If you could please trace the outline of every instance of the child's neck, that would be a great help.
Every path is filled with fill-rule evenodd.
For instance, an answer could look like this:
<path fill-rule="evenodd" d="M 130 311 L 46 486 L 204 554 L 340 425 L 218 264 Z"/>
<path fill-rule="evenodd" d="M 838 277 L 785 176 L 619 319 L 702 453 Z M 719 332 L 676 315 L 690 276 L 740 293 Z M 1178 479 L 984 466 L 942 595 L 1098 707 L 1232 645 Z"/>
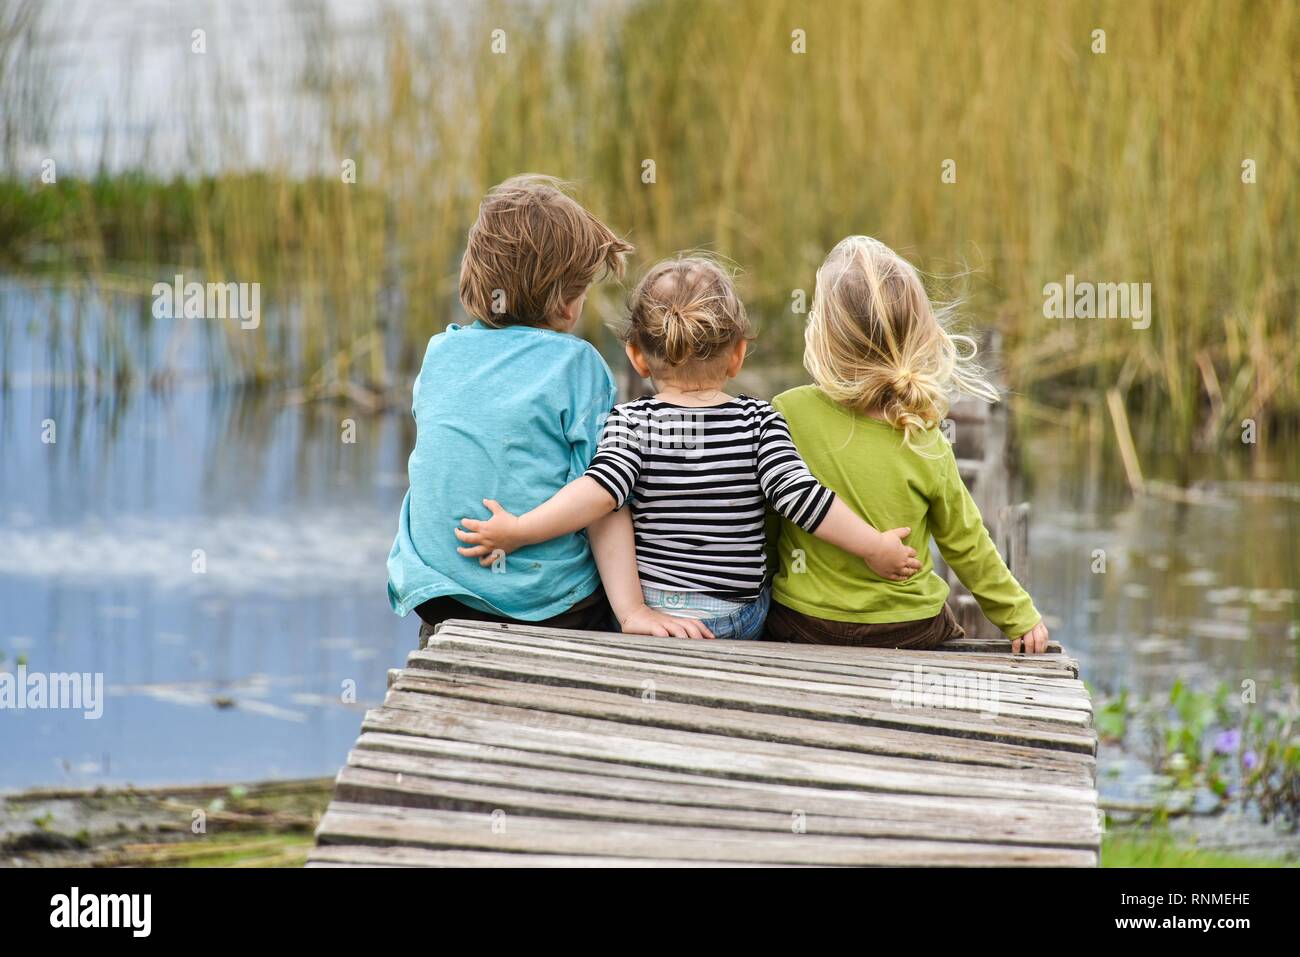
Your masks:
<path fill-rule="evenodd" d="M 657 400 L 672 404 L 693 407 L 704 407 L 724 404 L 733 400 L 733 396 L 722 391 L 723 382 L 711 385 L 686 387 L 679 386 L 672 383 L 662 383 L 662 389 L 654 396 Z"/>

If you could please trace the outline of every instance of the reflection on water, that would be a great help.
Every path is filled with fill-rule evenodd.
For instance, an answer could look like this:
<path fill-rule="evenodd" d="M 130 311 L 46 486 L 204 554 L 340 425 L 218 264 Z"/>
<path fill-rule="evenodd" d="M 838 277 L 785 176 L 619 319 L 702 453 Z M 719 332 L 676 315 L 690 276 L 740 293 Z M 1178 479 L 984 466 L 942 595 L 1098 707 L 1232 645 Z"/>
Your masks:
<path fill-rule="evenodd" d="M 413 428 L 405 411 L 367 417 L 340 405 L 296 405 L 275 394 L 253 398 L 201 385 L 191 376 L 171 390 L 116 393 L 72 386 L 70 375 L 53 377 L 44 337 L 59 300 L 12 285 L 0 288 L 0 344 L 12 386 L 0 395 L 0 665 L 10 669 L 21 657 L 34 672 L 103 672 L 108 700 L 100 721 L 58 711 L 9 712 L 0 721 L 0 786 L 215 780 L 334 773 L 358 731 L 361 709 L 382 699 L 386 669 L 400 664 L 415 642 L 415 626 L 390 614 L 385 595 L 385 560 L 402 494 Z M 1166 690 L 1176 677 L 1198 684 L 1295 682 L 1300 463 L 1296 442 L 1267 444 L 1253 465 L 1244 457 L 1198 461 L 1204 503 L 1186 506 L 1155 498 L 1134 501 L 1092 447 L 1064 430 L 1034 427 L 1021 430 L 1026 479 L 1034 506 L 1031 589 L 1057 635 L 1083 663 L 1086 677 L 1102 689 Z M 144 336 L 141 353 L 165 356 L 166 328 Z M 355 443 L 343 442 L 345 417 L 355 419 Z M 55 442 L 41 441 L 47 419 L 55 424 Z"/>
<path fill-rule="evenodd" d="M 1095 449 L 1074 443 L 1066 430 L 1025 429 L 1022 459 L 1030 474 L 1032 591 L 1055 634 L 1080 661 L 1083 677 L 1106 698 L 1126 690 L 1168 712 L 1171 689 L 1177 681 L 1197 690 L 1229 689 L 1232 712 L 1244 717 L 1243 693 L 1250 692 L 1263 713 L 1294 705 L 1298 682 L 1297 651 L 1300 639 L 1300 444 L 1294 437 L 1265 439 L 1253 459 L 1238 448 L 1200 458 L 1193 465 L 1195 504 L 1184 504 L 1156 496 L 1131 497 L 1117 468 L 1101 469 Z M 1103 799 L 1180 804 L 1192 794 L 1169 792 L 1170 779 L 1149 766 L 1149 752 L 1164 754 L 1165 743 L 1145 744 L 1143 731 L 1128 736 L 1129 754 L 1104 741 L 1099 752 L 1099 786 Z M 1248 823 L 1254 819 L 1231 813 L 1209 823 L 1197 817 L 1198 836 L 1269 854 L 1283 845 L 1273 829 Z M 1204 790 L 1194 797 L 1203 809 L 1218 803 Z M 1145 458 L 1150 471 L 1160 472 L 1161 459 L 1150 451 Z M 1284 842 L 1295 853 L 1294 836 Z"/>
<path fill-rule="evenodd" d="M 108 700 L 101 720 L 59 711 L 6 712 L 0 724 L 0 788 L 41 784 L 181 781 L 333 773 L 357 731 L 361 708 L 382 698 L 385 668 L 400 663 L 415 641 L 414 627 L 390 614 L 385 597 L 385 563 L 405 482 L 405 458 L 412 440 L 409 415 L 366 417 L 327 405 L 292 405 L 275 395 L 256 398 L 194 385 L 158 392 L 139 390 L 118 394 L 49 383 L 48 370 L 26 361 L 44 354 L 22 341 L 24 311 L 11 288 L 0 300 L 7 367 L 18 384 L 0 394 L 0 665 L 9 670 L 23 658 L 32 672 L 103 672 Z M 345 442 L 342 419 L 355 418 L 355 442 Z"/>
<path fill-rule="evenodd" d="M 1090 449 L 1076 447 L 1066 432 L 1038 430 L 1025 444 L 1023 459 L 1030 474 L 1034 510 L 1031 532 L 1032 590 L 1043 612 L 1055 620 L 1053 629 L 1081 661 L 1086 678 L 1102 690 L 1162 695 L 1176 679 L 1207 689 L 1224 682 L 1236 690 L 1248 679 L 1263 689 L 1276 683 L 1294 688 L 1297 677 L 1297 624 L 1300 614 L 1300 445 L 1294 438 L 1263 443 L 1256 458 L 1207 455 L 1195 463 L 1195 503 L 1181 503 L 1157 496 L 1131 497 L 1119 477 L 1094 466 Z"/>

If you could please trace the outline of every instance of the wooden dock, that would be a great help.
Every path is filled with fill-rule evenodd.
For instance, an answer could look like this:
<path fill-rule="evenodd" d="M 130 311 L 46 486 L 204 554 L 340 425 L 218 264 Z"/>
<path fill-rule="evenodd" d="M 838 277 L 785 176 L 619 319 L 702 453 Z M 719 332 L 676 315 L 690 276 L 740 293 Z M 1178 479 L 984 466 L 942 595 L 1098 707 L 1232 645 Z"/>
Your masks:
<path fill-rule="evenodd" d="M 1011 655 L 1005 639 L 960 641 L 940 651 L 923 652 L 734 641 L 695 641 L 452 621 L 393 673 L 384 706 L 368 712 L 318 830 L 310 866 L 1038 865 L 1096 866 L 1100 840 L 1091 703 L 1075 662 L 1059 650 L 1037 657 Z"/>

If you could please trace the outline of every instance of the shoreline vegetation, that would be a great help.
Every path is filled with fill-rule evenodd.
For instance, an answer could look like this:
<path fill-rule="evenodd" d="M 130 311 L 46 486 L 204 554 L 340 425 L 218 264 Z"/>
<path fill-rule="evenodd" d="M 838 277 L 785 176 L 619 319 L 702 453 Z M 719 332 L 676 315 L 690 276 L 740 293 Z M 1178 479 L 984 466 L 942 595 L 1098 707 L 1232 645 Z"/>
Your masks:
<path fill-rule="evenodd" d="M 170 787 L 69 789 L 41 788 L 0 796 L 0 866 L 82 866 L 105 867 L 142 866 L 302 866 L 313 843 L 312 836 L 331 794 L 333 779 L 323 778 L 258 782 L 246 785 L 213 784 Z"/>
<path fill-rule="evenodd" d="M 332 792 L 333 779 L 315 778 L 241 784 L 138 788 L 40 789 L 0 796 L 0 866 L 165 867 L 301 867 L 314 843 L 313 834 Z M 1111 826 L 1103 840 L 1102 867 L 1244 867 L 1297 866 L 1300 852 L 1273 848 L 1265 852 L 1257 834 L 1252 845 L 1198 846 L 1197 835 L 1148 822 L 1140 826 Z M 204 833 L 193 832 L 199 812 L 203 814 Z"/>
<path fill-rule="evenodd" d="M 308 6 L 304 65 L 254 172 L 234 136 L 221 154 L 226 171 L 170 177 L 151 171 L 147 143 L 125 167 L 43 183 L 37 155 L 12 146 L 50 129 L 53 105 L 21 84 L 0 85 L 0 113 L 11 115 L 0 155 L 0 270 L 100 296 L 136 297 L 135 309 L 104 310 L 98 342 L 80 359 L 123 388 L 141 380 L 115 326 L 131 313 L 149 323 L 149 288 L 179 272 L 198 281 L 260 283 L 271 318 L 252 334 L 220 322 L 213 378 L 249 387 L 301 387 L 306 398 L 358 398 L 380 405 L 401 394 L 429 335 L 457 317 L 456 272 L 464 230 L 485 187 L 525 168 L 558 173 L 576 182 L 584 202 L 628 234 L 642 263 L 684 247 L 707 247 L 743 265 L 742 290 L 762 322 L 759 360 L 797 362 L 814 265 L 847 232 L 874 232 L 920 262 L 938 296 L 962 295 L 971 324 L 1000 330 L 1007 377 L 1023 395 L 1058 408 L 1114 395 L 1132 420 L 1159 418 L 1173 452 L 1237 443 L 1242 420 L 1294 422 L 1300 414 L 1300 350 L 1297 345 L 1300 190 L 1300 8 L 1199 1 L 1051 6 L 1030 17 L 1009 15 L 1004 3 L 963 5 L 887 0 L 865 7 L 771 1 L 756 18 L 740 4 L 498 2 L 450 13 L 437 3 L 382 17 L 363 65 L 323 6 Z M 1151 283 L 1149 328 L 1120 319 L 1045 319 L 1045 289 L 1070 277 L 1093 283 Z M 240 129 L 235 81 L 219 74 L 211 90 L 192 92 L 184 135 L 191 153 L 210 140 L 204 129 Z M 43 18 L 27 0 L 0 1 L 28 15 L 0 37 L 29 75 L 41 75 L 33 34 Z M 598 342 L 620 311 L 616 287 L 599 287 L 583 332 Z M 1097 24 L 1106 26 L 1106 52 L 1094 52 Z M 505 48 L 493 53 L 493 30 L 503 31 Z"/>
<path fill-rule="evenodd" d="M 1139 794 L 1103 796 L 1100 805 L 1105 814 L 1102 867 L 1251 867 L 1300 866 L 1300 741 L 1295 737 L 1296 700 L 1265 695 L 1274 705 L 1241 708 L 1225 686 L 1206 694 L 1176 684 L 1167 697 L 1142 700 L 1128 694 L 1104 695 L 1093 689 L 1101 747 L 1099 776 L 1105 781 L 1123 761 L 1140 760 L 1147 766 L 1147 787 Z M 0 794 L 0 866 L 123 866 L 295 867 L 304 865 L 334 786 L 333 778 L 319 777 L 232 784 L 72 787 L 42 787 Z"/>

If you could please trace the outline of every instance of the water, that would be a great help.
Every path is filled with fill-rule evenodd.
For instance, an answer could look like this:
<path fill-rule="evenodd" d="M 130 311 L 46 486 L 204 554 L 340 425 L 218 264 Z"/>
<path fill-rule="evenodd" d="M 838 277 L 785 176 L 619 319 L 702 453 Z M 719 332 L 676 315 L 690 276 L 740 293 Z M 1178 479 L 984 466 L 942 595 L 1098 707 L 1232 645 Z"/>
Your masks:
<path fill-rule="evenodd" d="M 1079 444 L 1071 431 L 1025 428 L 1022 460 L 1030 480 L 1032 506 L 1030 588 L 1053 633 L 1080 662 L 1082 676 L 1097 691 L 1096 704 L 1122 691 L 1166 711 L 1176 681 L 1198 691 L 1228 690 L 1229 720 L 1240 724 L 1249 697 L 1262 713 L 1295 710 L 1300 634 L 1300 445 L 1295 438 L 1264 437 L 1254 456 L 1226 441 L 1218 454 L 1199 454 L 1192 463 L 1196 504 L 1184 504 L 1156 496 L 1132 497 L 1116 464 L 1104 468 L 1095 445 Z M 1153 748 L 1146 728 L 1134 728 L 1123 745 L 1103 740 L 1097 754 L 1101 800 L 1214 807 L 1218 802 L 1205 790 L 1170 794 L 1168 780 L 1147 763 Z M 1219 846 L 1257 854 L 1300 853 L 1296 835 L 1260 822 L 1234 805 L 1227 814 L 1191 819 L 1188 832 L 1206 847 Z M 1172 471 L 1172 458 L 1156 455 L 1157 438 L 1149 435 L 1143 463 L 1149 475 Z"/>
<path fill-rule="evenodd" d="M 222 339 L 206 320 L 151 323 L 127 300 L 109 298 L 107 307 L 10 280 L 0 283 L 0 364 L 15 385 L 0 395 L 0 654 L 7 669 L 23 657 L 30 672 L 103 672 L 108 702 L 99 721 L 68 711 L 7 712 L 0 724 L 0 786 L 139 784 L 333 774 L 356 735 L 362 710 L 382 700 L 386 675 L 416 643 L 416 625 L 391 615 L 385 595 L 385 561 L 403 492 L 414 426 L 403 409 L 368 417 L 331 404 L 297 404 L 290 393 L 251 396 L 210 386 L 203 374 L 211 347 Z M 1070 430 L 1034 426 L 1021 429 L 1025 475 L 1033 508 L 1031 588 L 1051 627 L 1099 689 L 1161 693 L 1177 678 L 1209 689 L 1219 683 L 1295 686 L 1300 463 L 1296 444 L 1267 443 L 1259 458 L 1207 456 L 1195 463 L 1205 504 L 1187 506 L 1129 495 L 1115 469 Z M 77 372 L 73 331 L 78 310 L 89 349 L 114 308 L 143 382 L 165 365 L 178 385 L 162 391 L 140 387 L 118 393 Z M 355 442 L 344 442 L 346 417 L 355 422 Z M 1097 549 L 1105 554 L 1106 571 L 1094 572 Z M 1148 453 L 1148 470 L 1158 474 L 1160 459 Z M 55 442 L 42 441 L 52 420 Z"/>
<path fill-rule="evenodd" d="M 415 625 L 397 619 L 387 607 L 385 563 L 405 485 L 405 461 L 413 436 L 408 415 L 355 418 L 355 442 L 343 442 L 345 413 L 326 405 L 293 405 L 277 394 L 253 398 L 195 383 L 181 360 L 181 385 L 167 391 L 77 389 L 62 376 L 51 380 L 41 342 L 22 337 L 24 316 L 51 299 L 0 285 L 3 364 L 19 384 L 0 395 L 0 667 L 11 669 L 23 657 L 30 672 L 103 672 L 108 701 L 99 721 L 66 711 L 6 712 L 0 724 L 0 787 L 236 779 L 332 773 L 340 764 L 365 707 L 382 699 L 386 668 L 399 664 L 415 642 Z"/>
<path fill-rule="evenodd" d="M 1033 483 L 1031 541 L 1032 591 L 1054 630 L 1080 660 L 1086 678 L 1102 691 L 1131 690 L 1150 695 L 1161 695 L 1178 679 L 1204 689 L 1223 683 L 1237 690 L 1247 681 L 1262 689 L 1278 686 L 1284 694 L 1296 686 L 1300 607 L 1300 444 L 1293 438 L 1264 441 L 1254 461 L 1241 449 L 1225 448 L 1223 455 L 1202 455 L 1193 462 L 1195 504 L 1185 504 L 1155 495 L 1133 498 L 1114 471 L 1088 467 L 1091 450 L 1074 447 L 1069 434 L 1043 430 L 1028 440 L 1023 458 Z M 1159 468 L 1162 460 L 1148 454 L 1148 463 Z"/>

